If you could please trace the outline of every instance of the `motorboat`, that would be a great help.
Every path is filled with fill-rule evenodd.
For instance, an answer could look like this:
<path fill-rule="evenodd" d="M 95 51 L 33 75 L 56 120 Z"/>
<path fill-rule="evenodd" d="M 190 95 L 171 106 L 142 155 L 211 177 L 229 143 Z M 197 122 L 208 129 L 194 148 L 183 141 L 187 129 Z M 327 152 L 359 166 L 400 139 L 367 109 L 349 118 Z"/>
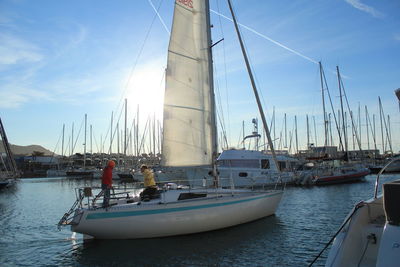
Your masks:
<path fill-rule="evenodd" d="M 231 177 L 236 186 L 250 186 L 260 184 L 268 184 L 273 185 L 278 182 L 286 184 L 293 184 L 297 183 L 299 176 L 299 172 L 296 171 L 300 164 L 299 160 L 288 155 L 284 154 L 277 154 L 278 167 L 275 163 L 270 152 L 265 151 L 242 149 L 229 149 L 227 150 L 223 150 L 218 159 L 218 168 L 221 177 Z M 228 184 L 229 180 L 224 179 Z"/>

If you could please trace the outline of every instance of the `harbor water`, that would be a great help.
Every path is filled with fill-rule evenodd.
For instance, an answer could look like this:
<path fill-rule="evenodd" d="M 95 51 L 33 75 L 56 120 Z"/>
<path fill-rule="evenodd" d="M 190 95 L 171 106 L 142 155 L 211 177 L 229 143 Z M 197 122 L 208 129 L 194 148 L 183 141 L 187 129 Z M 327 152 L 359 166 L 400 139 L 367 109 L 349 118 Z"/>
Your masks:
<path fill-rule="evenodd" d="M 73 236 L 68 226 L 59 231 L 56 225 L 64 213 L 69 210 L 75 199 L 75 188 L 85 186 L 99 186 L 100 180 L 85 180 L 61 178 L 40 178 L 19 180 L 15 187 L 0 191 L 0 266 L 307 266 L 322 249 L 335 233 L 355 203 L 372 197 L 376 175 L 366 176 L 365 182 L 317 187 L 287 187 L 276 215 L 250 223 L 217 231 L 176 237 L 134 240 L 97 240 L 85 243 L 81 234 Z M 328 251 L 325 251 L 320 258 L 313 266 L 324 266 Z M 387 181 L 400 178 L 400 175 L 383 175 L 381 181 Z"/>

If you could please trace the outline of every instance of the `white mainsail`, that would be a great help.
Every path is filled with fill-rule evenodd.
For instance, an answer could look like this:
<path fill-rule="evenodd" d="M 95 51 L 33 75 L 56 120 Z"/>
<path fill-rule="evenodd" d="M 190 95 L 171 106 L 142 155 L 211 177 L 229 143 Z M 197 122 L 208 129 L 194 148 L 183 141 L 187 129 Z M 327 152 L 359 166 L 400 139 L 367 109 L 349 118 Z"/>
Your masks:
<path fill-rule="evenodd" d="M 163 140 L 163 166 L 194 166 L 211 165 L 216 143 L 215 139 L 216 133 L 213 99 L 213 88 L 210 45 L 211 45 L 209 24 L 208 1 L 200 0 L 176 0 L 171 34 L 168 52 L 168 60 L 166 74 L 166 85 L 164 101 Z"/>

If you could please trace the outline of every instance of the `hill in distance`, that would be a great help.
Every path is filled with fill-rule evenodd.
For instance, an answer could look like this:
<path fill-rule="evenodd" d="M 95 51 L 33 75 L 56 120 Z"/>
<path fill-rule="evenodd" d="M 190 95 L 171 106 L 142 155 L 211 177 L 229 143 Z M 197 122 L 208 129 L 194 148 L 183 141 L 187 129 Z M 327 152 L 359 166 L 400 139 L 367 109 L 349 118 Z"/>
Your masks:
<path fill-rule="evenodd" d="M 53 152 L 48 150 L 45 148 L 39 145 L 36 145 L 22 146 L 10 144 L 11 150 L 14 155 L 23 155 L 28 156 L 33 154 L 35 152 L 33 151 L 44 153 L 44 155 L 49 156 L 53 154 Z M 5 151 L 2 142 L 0 142 L 0 153 L 4 153 Z"/>

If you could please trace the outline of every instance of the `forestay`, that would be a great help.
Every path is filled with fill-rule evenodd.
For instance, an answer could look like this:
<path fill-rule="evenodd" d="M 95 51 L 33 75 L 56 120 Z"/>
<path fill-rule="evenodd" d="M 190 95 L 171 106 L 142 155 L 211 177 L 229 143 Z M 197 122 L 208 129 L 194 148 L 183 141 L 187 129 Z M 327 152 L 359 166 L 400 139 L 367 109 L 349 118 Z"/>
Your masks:
<path fill-rule="evenodd" d="M 208 1 L 190 0 L 176 0 L 175 5 L 174 16 L 168 52 L 168 60 L 166 74 L 166 85 L 164 103 L 163 138 L 163 166 L 195 166 L 210 165 L 212 161 L 213 146 L 215 148 L 215 128 L 213 108 L 213 97 L 210 43 L 209 24 Z"/>

